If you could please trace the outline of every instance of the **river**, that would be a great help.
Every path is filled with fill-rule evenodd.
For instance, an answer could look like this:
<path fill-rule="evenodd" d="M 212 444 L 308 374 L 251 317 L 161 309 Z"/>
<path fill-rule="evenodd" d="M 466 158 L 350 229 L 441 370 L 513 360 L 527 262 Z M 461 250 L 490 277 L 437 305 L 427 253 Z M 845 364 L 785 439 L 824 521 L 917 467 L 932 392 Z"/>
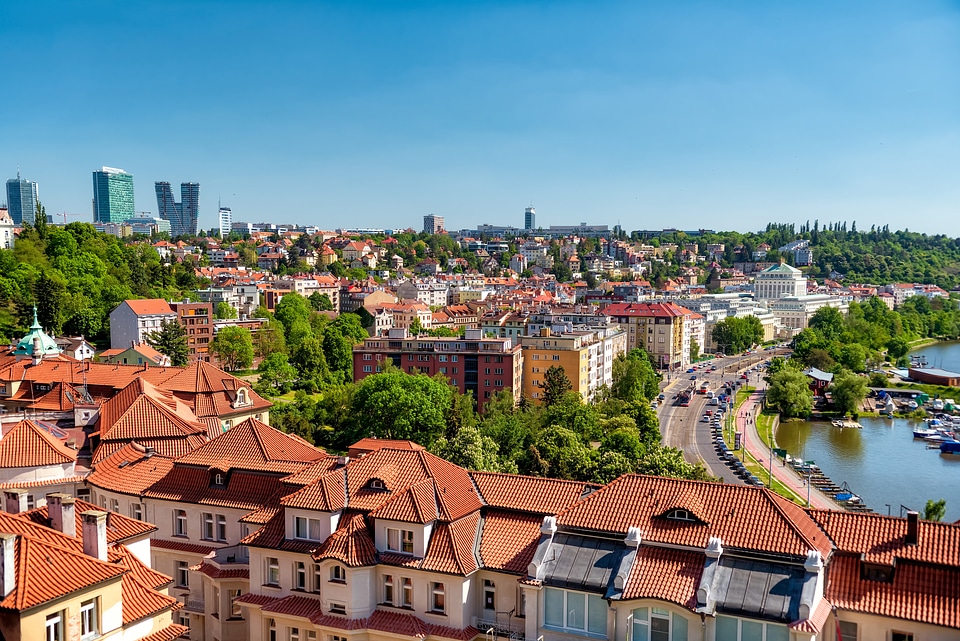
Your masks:
<path fill-rule="evenodd" d="M 902 505 L 922 512 L 927 500 L 945 498 L 947 502 L 946 521 L 960 520 L 960 456 L 944 456 L 935 450 L 926 450 L 926 441 L 912 439 L 912 430 L 923 422 L 904 419 L 860 418 L 863 429 L 836 429 L 828 422 L 791 422 L 781 424 L 777 434 L 778 444 L 793 456 L 816 461 L 824 473 L 838 485 L 847 482 L 851 490 L 876 512 L 886 515 L 889 503 L 891 515 L 899 515 Z M 928 365 L 960 373 L 960 342 L 942 342 L 924 347 L 913 353 L 927 357 Z"/>

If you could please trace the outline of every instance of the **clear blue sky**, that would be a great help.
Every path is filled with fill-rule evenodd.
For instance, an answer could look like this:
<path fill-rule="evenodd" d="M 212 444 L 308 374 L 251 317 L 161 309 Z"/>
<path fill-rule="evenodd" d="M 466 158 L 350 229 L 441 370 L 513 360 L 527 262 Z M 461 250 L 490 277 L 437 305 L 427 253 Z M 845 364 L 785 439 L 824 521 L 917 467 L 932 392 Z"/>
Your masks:
<path fill-rule="evenodd" d="M 767 223 L 842 220 L 960 236 L 960 3 L 927 1 L 663 2 L 147 2 L 37 2 L 1 3 L 0 44 L 4 90 L 0 104 L 0 168 L 11 178 L 20 164 L 24 177 L 37 181 L 48 213 L 68 211 L 90 220 L 93 170 L 107 164 L 134 173 L 137 210 L 157 212 L 154 180 L 201 182 L 201 226 L 213 227 L 218 195 L 237 220 L 312 223 L 327 229 L 342 226 L 421 226 L 424 213 L 444 214 L 451 230 L 483 223 L 522 225 L 524 206 L 535 205 L 539 224 L 620 223 L 626 230 L 670 227 L 757 230 Z"/>

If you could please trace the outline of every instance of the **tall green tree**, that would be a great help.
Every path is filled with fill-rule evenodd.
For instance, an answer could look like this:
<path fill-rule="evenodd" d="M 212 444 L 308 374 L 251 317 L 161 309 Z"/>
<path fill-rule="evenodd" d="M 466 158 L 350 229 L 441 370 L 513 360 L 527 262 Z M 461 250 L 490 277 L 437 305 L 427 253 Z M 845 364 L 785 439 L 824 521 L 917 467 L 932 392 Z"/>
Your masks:
<path fill-rule="evenodd" d="M 545 373 L 542 399 L 544 406 L 549 407 L 557 403 L 563 398 L 566 393 L 572 389 L 572 385 L 563 368 L 559 366 L 551 366 Z"/>
<path fill-rule="evenodd" d="M 313 292 L 308 299 L 310 304 L 315 311 L 334 311 L 334 305 L 328 294 L 317 292 Z"/>
<path fill-rule="evenodd" d="M 936 501 L 929 499 L 926 503 L 922 517 L 923 519 L 938 522 L 942 521 L 946 513 L 946 500 L 942 498 Z"/>
<path fill-rule="evenodd" d="M 791 368 L 785 368 L 771 376 L 766 398 L 768 404 L 775 409 L 785 417 L 797 417 L 808 416 L 812 410 L 813 400 L 813 394 L 809 387 L 809 382 L 806 375 L 799 371 Z"/>
<path fill-rule="evenodd" d="M 851 414 L 856 412 L 861 402 L 866 398 L 868 391 L 867 379 L 847 370 L 844 370 L 835 375 L 830 387 L 833 402 L 836 409 L 845 414 Z"/>
<path fill-rule="evenodd" d="M 35 284 L 34 289 L 37 311 L 37 317 L 41 325 L 49 332 L 56 334 L 60 334 L 65 319 L 63 315 L 64 305 L 67 295 L 66 285 L 60 276 L 49 271 L 42 271 Z"/>
<path fill-rule="evenodd" d="M 185 328 L 175 319 L 163 320 L 159 329 L 148 334 L 146 338 L 148 343 L 160 352 L 171 358 L 171 365 L 181 367 L 187 365 L 189 360 L 189 350 L 187 334 Z"/>
<path fill-rule="evenodd" d="M 215 307 L 215 319 L 234 319 L 238 318 L 238 311 L 231 305 L 225 301 L 219 301 Z"/>
<path fill-rule="evenodd" d="M 451 387 L 444 382 L 421 374 L 413 375 L 398 371 L 387 371 L 364 378 L 359 384 L 352 400 L 353 419 L 351 429 L 353 437 L 357 439 L 367 436 L 382 438 L 409 439 L 431 449 L 439 439 L 445 436 L 447 411 L 451 400 Z"/>
<path fill-rule="evenodd" d="M 248 368 L 252 363 L 254 355 L 253 343 L 250 331 L 246 328 L 235 326 L 228 326 L 218 331 L 210 345 L 210 350 L 225 367 L 229 371 L 235 371 Z"/>

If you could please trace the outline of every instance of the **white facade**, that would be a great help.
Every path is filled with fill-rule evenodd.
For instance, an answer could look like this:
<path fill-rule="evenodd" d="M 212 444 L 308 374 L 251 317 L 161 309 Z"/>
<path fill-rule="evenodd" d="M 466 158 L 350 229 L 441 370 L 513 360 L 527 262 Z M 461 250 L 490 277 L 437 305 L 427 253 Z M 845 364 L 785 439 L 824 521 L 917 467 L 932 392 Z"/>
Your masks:
<path fill-rule="evenodd" d="M 770 301 L 768 307 L 780 325 L 787 328 L 799 331 L 807 327 L 810 319 L 821 307 L 833 307 L 839 309 L 844 316 L 848 310 L 848 306 L 841 298 L 823 294 L 814 294 L 816 295 L 789 296 Z"/>
<path fill-rule="evenodd" d="M 110 313 L 110 326 L 111 348 L 116 349 L 128 347 L 135 344 L 145 343 L 148 335 L 159 330 L 163 321 L 177 320 L 177 314 L 172 310 L 146 314 L 137 314 L 130 306 L 128 301 L 124 301 Z"/>
<path fill-rule="evenodd" d="M 221 238 L 226 238 L 230 233 L 232 229 L 232 212 L 230 208 L 220 207 L 218 215 L 219 229 Z"/>
<path fill-rule="evenodd" d="M 798 269 L 782 263 L 770 267 L 756 274 L 754 284 L 756 300 L 761 302 L 778 299 L 785 296 L 806 296 L 807 280 Z"/>

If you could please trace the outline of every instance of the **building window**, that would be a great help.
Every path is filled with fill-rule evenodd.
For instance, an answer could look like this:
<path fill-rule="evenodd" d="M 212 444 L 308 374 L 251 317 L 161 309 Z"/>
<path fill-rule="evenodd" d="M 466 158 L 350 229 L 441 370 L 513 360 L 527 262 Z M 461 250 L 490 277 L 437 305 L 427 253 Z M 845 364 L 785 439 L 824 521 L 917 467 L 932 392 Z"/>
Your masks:
<path fill-rule="evenodd" d="M 288 641 L 300 641 L 300 631 L 298 627 L 289 627 L 288 630 Z"/>
<path fill-rule="evenodd" d="M 267 625 L 268 633 L 267 637 L 268 641 L 278 641 L 276 621 L 272 618 L 267 620 Z"/>
<path fill-rule="evenodd" d="M 189 587 L 189 564 L 185 561 L 176 561 L 176 573 L 177 587 L 182 587 L 184 588 Z"/>
<path fill-rule="evenodd" d="M 387 528 L 387 547 L 388 551 L 398 552 L 406 554 L 413 554 L 413 531 L 409 530 L 401 530 L 393 528 Z"/>
<path fill-rule="evenodd" d="M 496 610 L 496 593 L 494 581 L 486 580 L 483 581 L 483 608 L 486 610 Z"/>
<path fill-rule="evenodd" d="M 785 625 L 781 625 L 748 620 L 743 620 L 729 616 L 717 615 L 716 620 L 716 638 L 729 639 L 733 641 L 751 641 L 755 639 L 765 639 L 765 641 L 788 641 L 790 637 L 789 630 Z M 679 620 L 686 621 L 681 617 L 674 615 L 673 622 L 675 626 Z"/>
<path fill-rule="evenodd" d="M 561 360 L 560 359 L 560 355 L 556 354 L 554 354 L 552 360 L 557 361 Z"/>
<path fill-rule="evenodd" d="M 914 641 L 914 637 L 913 633 L 909 633 L 896 631 L 892 631 L 891 641 Z"/>
<path fill-rule="evenodd" d="M 62 611 L 46 616 L 45 633 L 45 641 L 63 641 L 64 637 L 64 614 Z"/>
<path fill-rule="evenodd" d="M 363 372 L 366 373 L 372 373 L 373 369 L 374 368 L 370 365 L 364 365 L 363 368 Z"/>
<path fill-rule="evenodd" d="M 132 503 L 130 507 L 130 514 L 131 518 L 138 520 L 143 520 L 143 508 L 142 504 L 138 503 Z"/>
<path fill-rule="evenodd" d="M 431 583 L 431 612 L 444 613 L 445 611 L 445 600 L 444 583 Z"/>
<path fill-rule="evenodd" d="M 306 579 L 307 581 L 306 567 L 304 562 L 296 562 L 295 567 L 295 589 L 297 590 L 306 591 Z"/>
<path fill-rule="evenodd" d="M 230 601 L 230 618 L 237 619 L 242 618 L 242 609 L 240 604 L 237 600 L 241 595 L 242 593 L 240 589 L 231 589 L 227 591 Z"/>
<path fill-rule="evenodd" d="M 275 586 L 279 586 L 280 582 L 279 571 L 279 560 L 275 557 L 266 557 L 266 572 L 265 577 L 266 581 L 266 585 Z"/>
<path fill-rule="evenodd" d="M 246 389 L 240 388 L 237 393 L 237 405 L 244 405 L 248 404 L 248 399 Z"/>
<path fill-rule="evenodd" d="M 838 621 L 838 630 L 843 641 L 858 641 L 858 626 L 856 623 L 847 621 Z"/>
<path fill-rule="evenodd" d="M 97 598 L 81 602 L 80 613 L 81 638 L 88 638 L 96 636 L 99 632 L 99 619 L 97 603 Z"/>
<path fill-rule="evenodd" d="M 402 607 L 413 608 L 413 588 L 412 579 L 406 577 L 402 579 Z"/>
<path fill-rule="evenodd" d="M 394 584 L 392 575 L 383 575 L 383 603 L 394 605 Z"/>
<path fill-rule="evenodd" d="M 340 603 L 331 603 L 329 607 L 329 612 L 337 614 L 346 614 L 346 608 L 344 604 Z"/>
<path fill-rule="evenodd" d="M 216 535 L 217 541 L 225 542 L 227 540 L 226 531 L 226 517 L 223 515 L 216 515 Z"/>
<path fill-rule="evenodd" d="M 526 593 L 521 587 L 518 591 L 518 601 L 517 599 L 518 607 L 517 612 L 515 616 L 520 617 L 525 617 L 526 603 Z"/>
<path fill-rule="evenodd" d="M 372 355 L 370 354 L 363 354 L 363 359 L 364 361 L 368 361 L 372 360 Z"/>
<path fill-rule="evenodd" d="M 317 541 L 321 540 L 321 521 L 318 519 L 303 517 L 295 517 L 295 537 L 299 539 L 312 540 Z"/>
<path fill-rule="evenodd" d="M 174 510 L 174 516 L 175 520 L 174 525 L 174 536 L 187 536 L 187 516 L 185 510 Z"/>
<path fill-rule="evenodd" d="M 214 484 L 218 486 L 223 486 L 224 484 L 224 475 L 221 473 L 217 473 L 214 477 Z"/>
<path fill-rule="evenodd" d="M 554 588 L 545 588 L 544 615 L 544 626 L 575 634 L 605 635 L 607 630 L 607 603 L 603 598 L 597 595 Z"/>
<path fill-rule="evenodd" d="M 214 518 L 212 513 L 202 513 L 202 538 L 206 540 L 214 540 Z"/>
<path fill-rule="evenodd" d="M 345 570 L 344 566 L 339 565 L 335 565 L 330 568 L 330 581 L 343 583 L 346 582 L 346 577 Z"/>

